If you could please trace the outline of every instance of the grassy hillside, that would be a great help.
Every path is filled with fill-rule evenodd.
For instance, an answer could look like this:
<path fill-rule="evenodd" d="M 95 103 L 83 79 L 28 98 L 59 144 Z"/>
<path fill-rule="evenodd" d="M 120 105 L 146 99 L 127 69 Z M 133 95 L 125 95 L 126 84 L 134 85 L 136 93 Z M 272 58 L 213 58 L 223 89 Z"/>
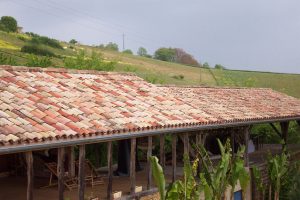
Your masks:
<path fill-rule="evenodd" d="M 57 55 L 57 57 L 51 58 L 52 64 L 57 67 L 64 67 L 63 59 L 66 57 L 71 57 L 76 55 L 78 51 L 82 49 L 89 55 L 93 52 L 101 53 L 106 60 L 111 61 L 116 61 L 116 66 L 114 71 L 119 71 L 132 72 L 152 83 L 165 84 L 188 85 L 226 86 L 249 87 L 269 87 L 296 97 L 300 98 L 300 74 L 284 74 L 276 73 L 254 72 L 245 71 L 227 70 L 209 69 L 192 67 L 174 63 L 165 62 L 153 59 L 132 55 L 125 54 L 117 52 L 101 50 L 102 49 L 84 45 L 78 45 L 74 46 L 74 49 L 69 48 L 70 44 L 61 41 L 61 45 L 67 49 L 59 49 L 47 47 Z M 22 34 L 10 34 L 0 31 L 0 53 L 12 56 L 16 61 L 18 65 L 25 65 L 28 61 L 28 54 L 20 52 L 21 47 L 31 38 L 29 36 Z"/>

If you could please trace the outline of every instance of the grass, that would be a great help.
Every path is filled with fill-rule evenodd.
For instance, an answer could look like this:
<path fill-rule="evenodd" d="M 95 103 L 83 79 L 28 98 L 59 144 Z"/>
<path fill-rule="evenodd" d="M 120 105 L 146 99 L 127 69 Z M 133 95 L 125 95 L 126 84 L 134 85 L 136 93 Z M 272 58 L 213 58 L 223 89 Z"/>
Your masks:
<path fill-rule="evenodd" d="M 84 45 L 78 45 L 72 46 L 68 43 L 62 41 L 61 44 L 65 49 L 59 49 L 48 47 L 47 48 L 60 57 L 50 59 L 55 67 L 63 67 L 63 59 L 66 57 L 73 57 L 81 48 L 85 51 L 87 55 L 91 55 L 93 51 L 102 54 L 106 61 L 115 61 L 117 64 L 114 71 L 125 72 L 131 72 L 152 83 L 180 85 L 194 85 L 217 86 L 251 87 L 267 87 L 290 95 L 295 97 L 300 98 L 300 74 L 283 74 L 277 73 L 255 72 L 231 70 L 223 70 L 200 68 L 192 67 L 179 64 L 166 62 L 140 56 L 125 54 L 117 52 L 104 50 L 95 47 Z M 20 48 L 31 38 L 24 34 L 15 34 L 3 32 L 0 31 L 0 51 L 4 51 L 16 55 L 15 58 L 19 65 L 25 65 L 27 61 L 26 58 L 29 55 L 20 52 Z"/>

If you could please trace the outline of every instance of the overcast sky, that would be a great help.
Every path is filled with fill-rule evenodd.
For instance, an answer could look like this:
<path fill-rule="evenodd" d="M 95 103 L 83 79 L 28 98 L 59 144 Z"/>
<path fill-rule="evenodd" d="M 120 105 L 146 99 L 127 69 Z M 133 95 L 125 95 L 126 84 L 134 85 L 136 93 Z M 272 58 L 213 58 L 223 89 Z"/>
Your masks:
<path fill-rule="evenodd" d="M 152 54 L 158 47 L 179 47 L 194 55 L 201 62 L 207 62 L 211 65 L 219 63 L 230 69 L 242 69 L 294 73 L 300 73 L 300 0 L 294 0 L 159 0 L 35 0 L 0 0 L 0 15 L 10 15 L 16 18 L 25 31 L 33 32 L 59 39 L 68 41 L 73 38 L 83 43 L 96 45 L 101 43 L 116 42 L 122 50 L 122 34 L 125 33 L 125 47 L 136 51 L 138 47 L 143 46 Z"/>

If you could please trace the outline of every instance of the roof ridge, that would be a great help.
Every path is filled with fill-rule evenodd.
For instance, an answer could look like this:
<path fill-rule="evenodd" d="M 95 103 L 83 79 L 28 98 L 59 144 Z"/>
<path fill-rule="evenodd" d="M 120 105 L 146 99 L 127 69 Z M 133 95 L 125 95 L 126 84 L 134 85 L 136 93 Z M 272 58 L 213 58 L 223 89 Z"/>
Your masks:
<path fill-rule="evenodd" d="M 10 71 L 29 72 L 46 72 L 61 73 L 80 74 L 86 74 L 105 75 L 117 74 L 121 75 L 134 76 L 139 77 L 134 74 L 135 73 L 129 72 L 112 72 L 93 70 L 88 70 L 74 69 L 64 68 L 58 67 L 60 68 L 52 67 L 43 68 L 41 67 L 36 67 L 20 66 L 4 65 L 0 65 L 0 70 Z"/>
<path fill-rule="evenodd" d="M 250 90 L 248 89 L 257 90 L 274 90 L 271 88 L 264 88 L 258 87 L 260 88 L 250 87 L 232 87 L 224 86 L 226 87 L 218 86 L 210 86 L 194 85 L 179 85 L 165 84 L 167 85 L 156 84 L 156 86 L 161 87 L 168 87 L 185 88 L 200 88 L 217 89 L 246 89 Z"/>

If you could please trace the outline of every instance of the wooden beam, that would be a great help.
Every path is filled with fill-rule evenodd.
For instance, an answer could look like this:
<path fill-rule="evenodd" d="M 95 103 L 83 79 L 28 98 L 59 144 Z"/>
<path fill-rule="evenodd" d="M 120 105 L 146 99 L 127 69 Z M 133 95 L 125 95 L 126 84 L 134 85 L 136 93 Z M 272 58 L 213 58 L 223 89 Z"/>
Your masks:
<path fill-rule="evenodd" d="M 177 140 L 177 136 L 176 134 L 172 134 L 172 182 L 175 182 L 176 178 L 176 171 L 177 157 L 176 150 Z"/>
<path fill-rule="evenodd" d="M 147 156 L 147 177 L 148 175 L 147 180 L 147 188 L 148 190 L 151 189 L 152 181 L 152 171 L 151 167 L 150 156 L 152 156 L 152 136 L 148 136 L 148 141 Z"/>
<path fill-rule="evenodd" d="M 57 166 L 58 182 L 58 199 L 60 200 L 64 200 L 64 167 L 65 153 L 65 149 L 63 148 L 58 148 L 57 157 Z"/>
<path fill-rule="evenodd" d="M 85 186 L 85 145 L 80 145 L 79 148 L 79 164 L 78 175 L 79 183 L 78 192 L 79 200 L 84 200 Z"/>
<path fill-rule="evenodd" d="M 68 165 L 68 174 L 69 178 L 74 178 L 76 176 L 75 171 L 75 157 L 74 146 L 69 147 L 67 149 Z"/>
<path fill-rule="evenodd" d="M 32 151 L 30 151 L 25 153 L 26 162 L 27 170 L 27 200 L 33 200 L 33 158 Z"/>
<path fill-rule="evenodd" d="M 269 123 L 270 125 L 280 138 L 282 137 L 282 135 L 275 125 L 273 123 Z"/>
<path fill-rule="evenodd" d="M 113 199 L 112 190 L 112 184 L 113 174 L 113 170 L 112 166 L 113 164 L 112 159 L 113 161 L 112 148 L 112 143 L 111 141 L 107 143 L 107 155 L 108 171 L 108 176 L 107 193 L 107 199 L 109 200 Z"/>
<path fill-rule="evenodd" d="M 184 155 L 190 156 L 189 155 L 189 134 L 188 133 L 184 133 Z"/>
<path fill-rule="evenodd" d="M 131 144 L 130 161 L 130 184 L 131 188 L 130 186 L 131 195 L 135 194 L 136 178 L 136 138 L 132 138 L 131 140 Z"/>
<path fill-rule="evenodd" d="M 246 167 L 249 167 L 249 156 L 248 151 L 249 135 L 249 127 L 247 127 L 243 129 L 244 133 L 245 150 L 244 155 L 244 162 Z"/>
<path fill-rule="evenodd" d="M 282 150 L 284 151 L 286 150 L 287 140 L 288 135 L 289 123 L 288 121 L 284 122 L 280 122 L 282 139 L 284 140 L 284 143 L 282 145 Z"/>
<path fill-rule="evenodd" d="M 164 148 L 165 144 L 165 137 L 162 133 L 160 136 L 160 163 L 163 169 L 165 169 L 165 146 Z"/>

